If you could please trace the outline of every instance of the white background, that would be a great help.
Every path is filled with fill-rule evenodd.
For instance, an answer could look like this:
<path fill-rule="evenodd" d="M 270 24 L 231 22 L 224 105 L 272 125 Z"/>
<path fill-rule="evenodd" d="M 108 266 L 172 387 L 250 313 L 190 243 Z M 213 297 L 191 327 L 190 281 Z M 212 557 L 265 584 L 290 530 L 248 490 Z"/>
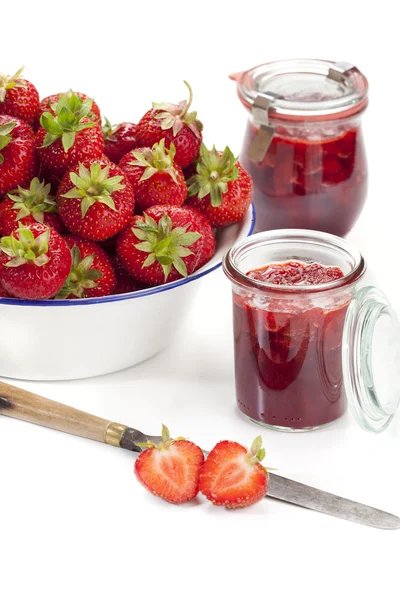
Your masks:
<path fill-rule="evenodd" d="M 374 530 L 269 500 L 242 511 L 221 510 L 202 500 L 176 508 L 150 496 L 133 477 L 133 455 L 127 452 L 0 417 L 0 599 L 73 599 L 157 597 L 221 599 L 268 598 L 275 600 L 297 598 L 398 598 L 400 533 Z M 25 63 L 25 76 L 36 84 L 42 96 L 72 88 L 92 95 L 112 122 L 139 119 L 153 101 L 175 101 L 184 97 L 183 79 L 189 79 L 195 91 L 195 106 L 205 124 L 205 142 L 239 152 L 246 116 L 227 74 L 279 58 L 312 57 L 354 62 L 370 80 L 370 106 L 364 118 L 371 182 L 367 207 L 349 239 L 366 254 L 374 278 L 399 310 L 399 176 L 400 168 L 398 102 L 400 97 L 398 55 L 399 27 L 392 2 L 369 3 L 356 1 L 216 2 L 203 1 L 86 3 L 70 0 L 66 2 L 8 2 L 2 7 L 1 70 L 10 73 Z M 378 437 L 361 431 L 349 417 L 321 432 L 293 435 L 269 432 L 247 422 L 236 409 L 234 397 L 229 285 L 220 270 L 205 279 L 179 341 L 156 358 L 129 370 L 103 378 L 65 383 L 18 382 L 23 387 L 91 412 L 156 434 L 164 421 L 174 434 L 187 436 L 206 448 L 226 437 L 247 444 L 261 432 L 267 449 L 267 462 L 282 474 L 400 515 L 399 457 L 400 453 L 400 424 Z M 55 331 L 54 352 L 58 342 Z"/>

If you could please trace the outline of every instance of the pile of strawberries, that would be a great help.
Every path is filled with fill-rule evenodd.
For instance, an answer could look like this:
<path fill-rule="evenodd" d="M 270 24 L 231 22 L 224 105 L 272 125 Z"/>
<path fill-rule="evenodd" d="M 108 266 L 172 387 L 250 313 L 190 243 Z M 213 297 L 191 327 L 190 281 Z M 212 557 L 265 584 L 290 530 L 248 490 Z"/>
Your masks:
<path fill-rule="evenodd" d="M 100 107 L 83 93 L 70 91 L 49 96 L 40 101 L 38 91 L 32 83 L 22 78 L 20 69 L 14 76 L 0 76 L 0 296 L 33 299 L 95 297 L 129 292 L 186 277 L 207 263 L 215 252 L 214 228 L 227 226 L 242 219 L 250 204 L 252 192 L 251 179 L 228 148 L 221 152 L 207 149 L 202 142 L 202 127 L 195 112 L 190 111 L 192 92 L 188 83 L 189 101 L 156 104 L 136 123 L 125 123 L 112 127 L 107 118 L 103 127 Z"/>
<path fill-rule="evenodd" d="M 199 491 L 215 505 L 231 509 L 247 507 L 261 500 L 267 494 L 268 478 L 268 470 L 260 463 L 265 457 L 265 450 L 262 446 L 262 439 L 259 435 L 253 442 L 249 450 L 237 442 L 226 440 L 217 443 L 205 459 L 202 449 L 192 442 L 183 438 L 171 439 L 168 429 L 163 425 L 161 442 L 157 445 L 152 442 L 137 445 L 144 449 L 135 462 L 135 474 L 144 487 L 155 495 L 171 503 L 178 504 L 191 500 L 196 497 Z"/>

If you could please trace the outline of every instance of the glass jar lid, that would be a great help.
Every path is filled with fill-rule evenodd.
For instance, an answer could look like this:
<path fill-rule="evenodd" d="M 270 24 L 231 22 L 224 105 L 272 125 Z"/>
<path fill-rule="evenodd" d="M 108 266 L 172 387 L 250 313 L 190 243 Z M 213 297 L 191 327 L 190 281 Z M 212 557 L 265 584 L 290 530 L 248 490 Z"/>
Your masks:
<path fill-rule="evenodd" d="M 333 118 L 348 116 L 361 110 L 367 105 L 368 82 L 364 75 L 353 65 L 346 63 L 336 63 L 331 61 L 311 59 L 297 59 L 266 63 L 231 77 L 237 81 L 238 95 L 247 108 L 251 108 L 262 99 L 268 102 L 269 117 L 282 119 Z"/>
<path fill-rule="evenodd" d="M 351 302 L 347 312 L 343 334 L 342 357 L 344 384 L 350 408 L 357 421 L 366 429 L 373 432 L 381 432 L 390 424 L 400 403 L 400 323 L 387 298 L 381 291 L 374 287 L 366 287 L 359 290 Z"/>

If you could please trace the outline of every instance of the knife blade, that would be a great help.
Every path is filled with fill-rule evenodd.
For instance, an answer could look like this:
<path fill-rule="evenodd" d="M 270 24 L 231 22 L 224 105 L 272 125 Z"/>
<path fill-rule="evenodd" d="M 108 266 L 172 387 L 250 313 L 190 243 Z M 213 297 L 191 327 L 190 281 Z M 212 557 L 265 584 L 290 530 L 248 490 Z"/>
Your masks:
<path fill-rule="evenodd" d="M 266 496 L 335 517 L 372 527 L 389 530 L 400 529 L 400 518 L 392 514 L 333 494 L 281 476 L 269 471 L 268 491 Z M 148 436 L 135 429 L 127 428 L 124 433 L 119 444 L 122 448 L 138 452 L 142 449 L 135 444 L 151 441 L 157 444 L 161 441 L 161 436 Z M 208 451 L 203 450 L 203 454 L 207 457 Z"/>
<path fill-rule="evenodd" d="M 391 530 L 400 528 L 400 518 L 392 514 L 321 490 L 269 472 L 269 480 L 267 496 L 306 508 L 360 524 L 382 529 Z"/>

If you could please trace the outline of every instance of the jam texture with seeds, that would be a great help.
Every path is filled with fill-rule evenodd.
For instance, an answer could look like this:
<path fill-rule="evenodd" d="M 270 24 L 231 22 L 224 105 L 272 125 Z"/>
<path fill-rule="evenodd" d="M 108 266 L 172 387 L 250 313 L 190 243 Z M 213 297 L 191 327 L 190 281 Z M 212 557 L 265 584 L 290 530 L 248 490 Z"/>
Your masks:
<path fill-rule="evenodd" d="M 313 428 L 332 422 L 344 413 L 346 404 L 343 387 L 341 353 L 343 327 L 349 300 L 339 289 L 328 295 L 325 291 L 323 301 L 317 294 L 308 294 L 301 291 L 297 294 L 285 295 L 260 291 L 245 294 L 233 293 L 236 391 L 239 409 L 250 418 L 268 425 L 296 429 Z M 317 263 L 306 264 L 294 261 L 280 264 L 270 264 L 247 273 L 251 278 L 278 285 L 309 286 L 338 280 L 344 276 L 339 267 L 321 265 Z"/>

